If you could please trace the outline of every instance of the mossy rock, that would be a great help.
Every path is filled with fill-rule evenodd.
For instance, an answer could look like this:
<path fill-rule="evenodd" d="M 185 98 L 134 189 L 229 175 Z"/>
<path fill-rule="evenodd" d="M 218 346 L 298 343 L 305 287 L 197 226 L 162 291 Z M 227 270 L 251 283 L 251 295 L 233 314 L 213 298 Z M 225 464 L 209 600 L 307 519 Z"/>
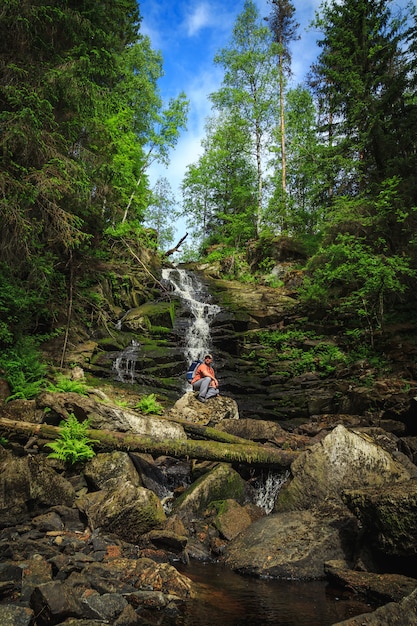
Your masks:
<path fill-rule="evenodd" d="M 125 330 L 135 331 L 139 330 L 146 331 L 151 331 L 152 327 L 172 329 L 174 324 L 175 314 L 175 305 L 171 302 L 147 302 L 141 306 L 131 309 L 122 320 L 122 329 Z"/>
<path fill-rule="evenodd" d="M 197 516 L 202 514 L 210 503 L 216 501 L 224 501 L 229 499 L 233 499 L 243 504 L 246 493 L 245 483 L 241 476 L 227 464 L 222 463 L 215 466 L 212 470 L 195 481 L 174 503 L 173 511 L 182 519 L 192 519 Z"/>

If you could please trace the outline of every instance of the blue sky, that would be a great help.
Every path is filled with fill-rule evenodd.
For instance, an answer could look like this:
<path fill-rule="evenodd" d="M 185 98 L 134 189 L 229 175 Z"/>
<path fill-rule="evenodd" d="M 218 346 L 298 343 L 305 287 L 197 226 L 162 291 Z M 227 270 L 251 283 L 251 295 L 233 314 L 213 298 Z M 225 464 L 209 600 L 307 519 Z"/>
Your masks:
<path fill-rule="evenodd" d="M 162 98 L 166 101 L 184 91 L 190 102 L 190 109 L 187 130 L 182 133 L 175 150 L 171 154 L 171 162 L 169 167 L 154 165 L 149 171 L 151 186 L 159 176 L 166 177 L 179 201 L 181 197 L 180 187 L 187 165 L 196 162 L 202 152 L 201 145 L 206 120 L 212 109 L 207 96 L 219 88 L 222 78 L 222 71 L 212 63 L 215 53 L 229 43 L 236 16 L 243 11 L 244 0 L 139 0 L 142 23 L 141 31 L 150 37 L 153 49 L 161 51 L 164 61 L 164 75 L 159 84 Z M 300 24 L 298 31 L 300 39 L 291 45 L 293 80 L 294 84 L 302 83 L 317 53 L 316 42 L 319 34 L 307 29 L 321 0 L 293 0 L 296 21 Z M 267 0 L 255 0 L 261 16 L 269 16 L 272 7 Z M 180 224 L 177 236 L 182 236 L 186 229 Z"/>

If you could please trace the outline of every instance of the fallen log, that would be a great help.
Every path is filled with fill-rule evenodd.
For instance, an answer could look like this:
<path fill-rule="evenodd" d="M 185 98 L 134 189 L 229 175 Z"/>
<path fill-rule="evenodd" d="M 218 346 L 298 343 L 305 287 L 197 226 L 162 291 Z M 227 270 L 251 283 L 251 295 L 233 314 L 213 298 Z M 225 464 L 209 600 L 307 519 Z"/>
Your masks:
<path fill-rule="evenodd" d="M 150 454 L 154 456 L 168 455 L 177 458 L 196 459 L 231 463 L 235 462 L 277 469 L 288 468 L 295 459 L 299 453 L 260 445 L 250 441 L 243 443 L 227 443 L 215 441 L 197 440 L 158 440 L 131 433 L 125 433 L 102 430 L 89 429 L 86 434 L 90 438 L 96 441 L 93 448 L 97 452 L 103 452 L 115 450 L 130 452 L 134 451 Z M 40 439 L 53 440 L 60 437 L 60 428 L 46 424 L 37 424 L 12 420 L 5 418 L 0 418 L 0 435 L 6 437 L 36 437 Z"/>

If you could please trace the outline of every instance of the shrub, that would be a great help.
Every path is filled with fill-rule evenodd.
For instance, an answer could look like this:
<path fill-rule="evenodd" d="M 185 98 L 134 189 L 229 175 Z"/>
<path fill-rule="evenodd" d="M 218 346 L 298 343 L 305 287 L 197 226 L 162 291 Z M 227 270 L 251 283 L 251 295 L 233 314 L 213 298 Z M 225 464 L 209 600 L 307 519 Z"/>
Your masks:
<path fill-rule="evenodd" d="M 95 456 L 95 453 L 91 446 L 96 440 L 90 439 L 87 435 L 87 431 L 90 424 L 90 419 L 80 423 L 72 413 L 66 421 L 62 421 L 59 427 L 60 438 L 52 442 L 45 444 L 53 450 L 47 457 L 58 459 L 70 464 L 74 464 L 78 462 L 84 462 Z"/>
<path fill-rule="evenodd" d="M 161 414 L 165 411 L 162 406 L 156 399 L 156 395 L 154 393 L 143 397 L 137 404 L 134 408 L 139 410 L 143 413 L 148 414 Z"/>
<path fill-rule="evenodd" d="M 60 373 L 57 377 L 56 383 L 50 383 L 48 386 L 48 391 L 55 392 L 68 392 L 77 393 L 81 395 L 88 395 L 88 389 L 86 385 L 83 381 L 77 380 L 72 380 L 65 376 Z"/>
<path fill-rule="evenodd" d="M 14 399 L 31 399 L 40 393 L 46 387 L 46 377 L 47 367 L 42 361 L 41 354 L 35 341 L 29 337 L 24 337 L 18 341 L 14 347 L 5 349 L 0 355 L 0 368 L 4 370 L 6 378 L 11 390 L 11 395 L 7 398 L 7 402 Z"/>

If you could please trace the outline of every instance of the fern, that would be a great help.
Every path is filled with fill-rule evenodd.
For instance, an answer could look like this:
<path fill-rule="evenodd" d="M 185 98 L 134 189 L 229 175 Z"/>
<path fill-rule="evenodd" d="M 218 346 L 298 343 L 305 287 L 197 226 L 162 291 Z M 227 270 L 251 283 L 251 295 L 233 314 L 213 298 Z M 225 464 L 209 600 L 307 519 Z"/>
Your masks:
<path fill-rule="evenodd" d="M 163 407 L 156 399 L 156 395 L 154 393 L 144 396 L 137 404 L 134 408 L 139 410 L 143 413 L 148 414 L 162 414 L 164 411 Z"/>
<path fill-rule="evenodd" d="M 98 440 L 88 439 L 87 432 L 91 420 L 86 420 L 80 423 L 73 414 L 70 414 L 67 420 L 62 422 L 59 427 L 60 438 L 53 442 L 47 443 L 46 446 L 50 447 L 53 451 L 47 457 L 54 458 L 72 464 L 79 462 L 83 462 L 88 460 L 95 456 L 95 452 L 90 445 Z"/>
<path fill-rule="evenodd" d="M 88 389 L 84 382 L 77 380 L 72 380 L 63 375 L 58 375 L 57 380 L 55 384 L 51 383 L 48 386 L 48 391 L 57 392 L 68 392 L 77 393 L 81 395 L 88 395 Z"/>

